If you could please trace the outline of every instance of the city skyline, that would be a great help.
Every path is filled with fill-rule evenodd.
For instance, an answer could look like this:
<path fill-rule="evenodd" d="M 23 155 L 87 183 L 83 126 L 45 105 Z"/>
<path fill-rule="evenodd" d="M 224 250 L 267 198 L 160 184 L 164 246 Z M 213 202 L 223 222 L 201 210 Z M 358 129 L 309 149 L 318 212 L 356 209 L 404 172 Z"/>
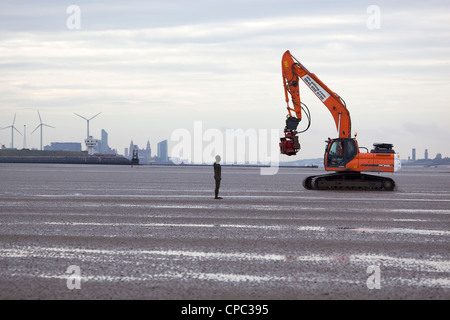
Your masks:
<path fill-rule="evenodd" d="M 139 151 L 139 158 L 144 160 L 145 164 L 150 164 L 151 161 L 170 162 L 171 160 L 170 153 L 168 149 L 168 139 L 156 142 L 156 154 L 152 154 L 150 139 L 147 139 L 146 146 L 145 148 L 140 148 L 140 145 L 135 143 L 131 140 L 128 147 L 121 148 L 119 147 L 111 147 L 108 142 L 109 133 L 105 129 L 101 129 L 101 138 L 99 141 L 98 145 L 94 150 L 99 154 L 117 154 L 131 159 L 132 155 L 132 150 L 136 147 Z M 82 142 L 53 141 L 44 146 L 44 150 L 63 151 L 87 151 L 87 149 Z M 431 160 L 449 158 L 448 156 L 444 155 L 440 152 L 436 152 L 435 156 L 429 154 L 429 152 L 427 148 L 423 150 L 423 158 L 417 155 L 417 148 L 412 148 L 410 153 L 401 158 L 403 162 L 411 162 L 425 160 Z M 184 163 L 194 163 L 193 159 L 177 159 L 176 160 Z M 322 157 L 309 158 L 304 160 L 313 160 L 322 159 Z M 227 163 L 238 163 L 242 162 L 235 158 L 235 160 Z M 304 159 L 298 159 L 292 160 L 280 161 L 283 162 L 289 162 Z M 9 149 L 4 144 L 0 144 L 0 148 L 4 148 Z M 31 149 L 38 150 L 38 148 L 26 148 Z M 164 156 L 159 156 L 162 152 Z M 26 140 L 24 136 L 24 144 Z M 119 151 L 123 149 L 123 153 Z M 161 147 L 162 143 L 165 146 Z M 22 148 L 15 148 L 19 150 Z M 246 163 L 249 161 L 243 161 Z"/>
<path fill-rule="evenodd" d="M 151 150 L 150 142 L 151 138 L 141 138 L 136 141 L 148 141 L 142 144 L 134 143 L 132 138 L 129 147 L 121 146 L 110 146 L 108 142 L 109 138 L 109 133 L 104 129 L 100 129 L 99 139 L 98 139 L 99 143 L 98 147 L 95 147 L 96 152 L 102 154 L 111 154 L 113 153 L 127 157 L 131 157 L 131 145 L 136 146 L 141 150 Z M 410 153 L 404 155 L 400 154 L 402 160 L 407 161 L 423 160 L 439 158 L 447 158 L 450 157 L 439 150 L 433 151 L 434 155 L 426 146 L 423 150 L 424 157 L 417 156 L 419 149 L 412 147 Z M 39 150 L 39 147 L 29 147 L 28 142 L 31 134 L 27 135 L 25 131 L 23 133 L 18 131 L 20 139 L 15 136 L 15 149 L 19 150 L 23 148 L 37 150 Z M 49 141 L 48 144 L 42 146 L 44 150 L 58 150 L 51 146 L 53 145 L 62 144 L 70 143 L 68 144 L 80 143 L 81 147 L 81 151 L 87 151 L 87 147 L 85 147 L 84 138 L 82 142 L 64 141 Z M 160 143 L 165 141 L 167 150 L 167 159 L 170 159 L 170 152 L 167 138 L 155 143 L 156 149 L 157 151 Z M 305 159 L 315 159 L 323 157 L 320 154 L 315 157 L 295 159 L 286 159 L 280 161 L 282 162 L 287 162 Z M 0 141 L 0 148 L 4 148 L 9 149 L 10 147 L 6 144 Z M 193 159 L 184 159 L 182 160 L 194 163 Z M 146 148 L 139 148 L 139 146 L 145 144 L 146 144 Z M 236 159 L 229 163 L 235 163 L 240 161 Z M 106 147 L 102 145 L 102 141 L 106 141 Z M 0 129 L 7 129 L 11 127 L 0 127 Z M 91 137 L 97 138 L 95 134 Z M 23 147 L 19 147 L 22 143 Z M 119 151 L 123 149 L 123 153 Z"/>
<path fill-rule="evenodd" d="M 0 56 L 3 62 L 0 66 L 0 89 L 1 129 L 11 125 L 13 118 L 17 113 L 15 125 L 21 132 L 25 125 L 29 132 L 39 124 L 37 109 L 45 121 L 56 128 L 44 132 L 44 146 L 53 141 L 85 141 L 85 124 L 73 114 L 80 114 L 88 118 L 102 112 L 91 124 L 91 131 L 97 133 L 102 127 L 109 132 L 110 145 L 120 151 L 133 138 L 138 145 L 144 145 L 148 138 L 154 141 L 170 140 L 171 134 L 179 128 L 191 130 L 196 121 L 202 121 L 205 129 L 278 129 L 281 137 L 286 114 L 281 76 L 281 55 L 288 50 L 327 85 L 344 99 L 352 117 L 352 131 L 357 132 L 359 145 L 370 149 L 373 143 L 392 143 L 403 160 L 409 158 L 411 148 L 428 149 L 431 158 L 439 152 L 444 157 L 450 156 L 450 146 L 447 141 L 450 131 L 446 120 L 450 118 L 445 96 L 449 87 L 450 47 L 448 41 L 450 4 L 442 1 L 378 1 L 374 6 L 354 0 L 337 4 L 332 1 L 262 1 L 256 8 L 252 1 L 217 1 L 209 3 L 201 0 L 164 2 L 158 1 L 124 1 L 114 0 L 103 3 L 81 0 L 72 5 L 46 0 L 37 2 L 22 0 L 17 2 L 0 4 Z M 302 101 L 308 105 L 312 118 L 311 128 L 300 136 L 301 150 L 296 157 L 279 156 L 281 161 L 322 157 L 326 138 L 337 136 L 331 115 L 309 89 L 301 84 Z M 39 148 L 39 134 L 26 134 L 27 148 Z M 0 143 L 9 146 L 11 141 L 11 130 L 0 130 Z M 24 137 L 15 132 L 14 145 L 20 148 Z"/>

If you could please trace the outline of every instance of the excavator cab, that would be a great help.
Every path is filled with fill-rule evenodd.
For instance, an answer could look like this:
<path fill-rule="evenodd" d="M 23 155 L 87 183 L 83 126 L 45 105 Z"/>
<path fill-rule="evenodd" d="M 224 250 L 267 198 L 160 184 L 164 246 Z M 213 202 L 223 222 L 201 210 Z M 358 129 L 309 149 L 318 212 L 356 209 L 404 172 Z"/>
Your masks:
<path fill-rule="evenodd" d="M 332 139 L 334 140 L 329 139 L 326 147 L 324 159 L 325 161 L 325 167 L 334 168 L 345 168 L 347 164 L 353 160 L 356 156 L 358 152 L 358 148 L 357 143 L 355 139 L 347 138 Z"/>

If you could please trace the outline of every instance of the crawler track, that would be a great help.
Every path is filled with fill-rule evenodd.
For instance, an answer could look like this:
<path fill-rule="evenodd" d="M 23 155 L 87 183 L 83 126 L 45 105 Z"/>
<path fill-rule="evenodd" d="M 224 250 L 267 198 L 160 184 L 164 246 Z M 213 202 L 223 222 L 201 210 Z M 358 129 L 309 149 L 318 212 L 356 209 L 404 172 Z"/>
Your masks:
<path fill-rule="evenodd" d="M 359 190 L 382 191 L 393 191 L 395 188 L 395 184 L 394 180 L 386 177 L 350 172 L 338 172 L 338 173 L 313 176 L 307 177 L 303 182 L 304 188 L 311 190 Z"/>

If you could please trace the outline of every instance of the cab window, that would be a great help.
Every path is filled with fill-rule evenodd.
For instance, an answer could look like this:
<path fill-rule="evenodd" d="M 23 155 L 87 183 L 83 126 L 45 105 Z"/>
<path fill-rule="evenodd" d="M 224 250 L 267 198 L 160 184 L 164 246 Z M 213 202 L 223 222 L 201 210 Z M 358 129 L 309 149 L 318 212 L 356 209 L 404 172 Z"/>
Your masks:
<path fill-rule="evenodd" d="M 343 155 L 344 152 L 342 151 L 344 150 L 343 145 L 343 141 L 334 141 L 331 146 L 330 149 L 330 154 L 333 155 Z"/>
<path fill-rule="evenodd" d="M 327 159 L 328 166 L 340 167 L 344 166 L 354 158 L 357 154 L 357 149 L 356 144 L 354 140 L 348 139 L 350 140 L 337 140 L 333 141 L 330 147 Z"/>
<path fill-rule="evenodd" d="M 355 141 L 351 140 L 346 140 L 345 143 L 345 155 L 347 160 L 349 161 L 355 157 L 357 153 Z"/>

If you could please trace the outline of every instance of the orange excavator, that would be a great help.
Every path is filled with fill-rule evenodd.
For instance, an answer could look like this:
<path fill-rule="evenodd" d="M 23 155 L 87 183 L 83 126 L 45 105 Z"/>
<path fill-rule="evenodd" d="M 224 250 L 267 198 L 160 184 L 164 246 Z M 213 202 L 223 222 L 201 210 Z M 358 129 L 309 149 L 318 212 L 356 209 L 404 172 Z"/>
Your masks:
<path fill-rule="evenodd" d="M 398 171 L 401 167 L 399 155 L 392 149 L 394 145 L 387 143 L 374 143 L 374 148 L 369 152 L 367 148 L 361 147 L 367 152 L 361 152 L 356 139 L 351 137 L 351 121 L 349 112 L 344 101 L 339 95 L 332 91 L 314 74 L 309 71 L 287 50 L 282 57 L 282 74 L 288 113 L 284 132 L 285 136 L 280 139 L 280 153 L 290 156 L 296 155 L 300 148 L 298 134 L 304 132 L 310 127 L 311 117 L 308 107 L 300 100 L 299 80 L 301 79 L 314 93 L 331 112 L 338 132 L 338 138 L 333 139 L 327 138 L 324 159 L 324 167 L 326 171 L 335 171 L 335 173 L 312 176 L 308 177 L 303 181 L 303 185 L 306 189 L 321 190 L 382 190 L 391 191 L 395 189 L 395 183 L 393 179 L 380 175 L 365 174 L 361 172 L 373 172 L 384 173 Z M 305 115 L 308 121 L 306 128 L 298 133 L 297 129 L 299 124 L 302 119 L 302 115 Z"/>

